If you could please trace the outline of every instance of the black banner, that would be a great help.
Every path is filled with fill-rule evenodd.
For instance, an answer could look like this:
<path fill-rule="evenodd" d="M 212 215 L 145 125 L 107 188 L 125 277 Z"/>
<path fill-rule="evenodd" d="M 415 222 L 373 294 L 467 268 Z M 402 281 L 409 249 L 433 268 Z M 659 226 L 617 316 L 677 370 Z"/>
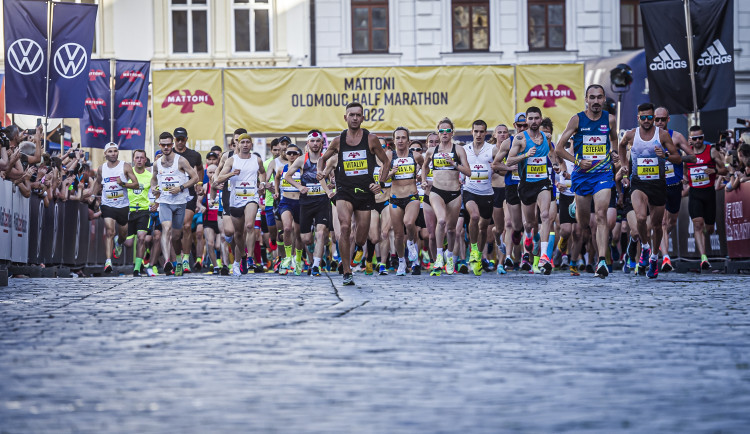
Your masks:
<path fill-rule="evenodd" d="M 734 29 L 733 16 L 733 0 L 691 0 L 690 5 L 691 9 L 694 53 L 698 104 L 699 110 L 708 111 L 728 108 L 736 105 L 734 60 L 733 49 L 734 45 L 733 34 Z"/>
<path fill-rule="evenodd" d="M 640 5 L 643 25 L 644 44 L 651 101 L 656 104 L 665 106 L 671 113 L 688 113 L 693 111 L 692 94 L 692 87 L 689 73 L 688 52 L 686 37 L 687 33 L 683 0 L 643 0 Z"/>

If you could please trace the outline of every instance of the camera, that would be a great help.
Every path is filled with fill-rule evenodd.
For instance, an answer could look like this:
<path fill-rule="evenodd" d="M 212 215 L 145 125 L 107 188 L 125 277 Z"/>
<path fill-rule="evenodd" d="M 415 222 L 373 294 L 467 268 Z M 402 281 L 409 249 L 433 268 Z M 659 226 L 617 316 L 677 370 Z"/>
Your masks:
<path fill-rule="evenodd" d="M 10 133 L 7 128 L 0 126 L 0 146 L 3 148 L 8 149 L 10 145 L 10 141 L 9 137 Z"/>

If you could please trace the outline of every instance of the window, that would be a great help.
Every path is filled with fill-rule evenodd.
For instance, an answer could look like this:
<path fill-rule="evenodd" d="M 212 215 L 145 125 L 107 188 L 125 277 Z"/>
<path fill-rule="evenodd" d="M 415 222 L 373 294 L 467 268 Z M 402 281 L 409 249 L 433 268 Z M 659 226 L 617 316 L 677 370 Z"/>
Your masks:
<path fill-rule="evenodd" d="M 234 0 L 233 10 L 234 16 L 234 48 L 235 52 L 266 52 L 270 51 L 271 42 L 270 37 L 271 33 L 270 26 L 271 6 L 269 0 Z"/>
<path fill-rule="evenodd" d="M 208 53 L 208 0 L 171 0 L 172 53 Z"/>
<path fill-rule="evenodd" d="M 639 0 L 621 0 L 620 8 L 621 32 L 621 41 L 622 49 L 626 50 L 643 48 L 643 32 L 640 11 Z"/>
<path fill-rule="evenodd" d="M 452 0 L 452 9 L 453 51 L 487 51 L 489 48 L 489 28 L 488 24 L 489 8 L 489 1 Z"/>
<path fill-rule="evenodd" d="M 528 6 L 529 28 L 528 32 L 529 50 L 565 50 L 565 11 L 564 0 L 528 0 Z"/>
<path fill-rule="evenodd" d="M 388 52 L 388 0 L 352 0 L 352 48 L 354 53 Z"/>

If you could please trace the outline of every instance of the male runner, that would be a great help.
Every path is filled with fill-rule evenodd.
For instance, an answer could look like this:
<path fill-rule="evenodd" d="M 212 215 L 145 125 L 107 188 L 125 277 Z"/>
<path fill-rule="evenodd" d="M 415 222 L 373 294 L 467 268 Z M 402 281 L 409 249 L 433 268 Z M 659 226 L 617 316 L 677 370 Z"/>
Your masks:
<path fill-rule="evenodd" d="M 149 207 L 150 203 L 148 195 L 152 173 L 146 169 L 145 165 L 147 158 L 144 150 L 135 150 L 133 153 L 133 171 L 137 179 L 138 185 L 135 189 L 128 189 L 128 195 L 129 203 L 128 236 L 125 245 L 128 247 L 132 246 L 135 237 L 137 237 L 136 250 L 136 256 L 134 265 L 133 276 L 137 277 L 141 276 L 141 267 L 146 249 L 146 239 L 150 217 Z"/>
<path fill-rule="evenodd" d="M 119 257 L 122 251 L 122 246 L 115 242 L 116 225 L 119 225 L 119 239 L 125 240 L 127 231 L 129 204 L 126 188 L 135 188 L 139 185 L 129 163 L 118 160 L 119 152 L 117 144 L 111 142 L 105 145 L 104 152 L 106 161 L 97 171 L 97 175 L 95 191 L 101 190 L 101 210 L 106 230 L 105 249 L 106 258 L 104 269 L 104 273 L 112 273 L 112 267 L 111 259 L 114 249 L 118 249 L 115 256 Z"/>
<path fill-rule="evenodd" d="M 339 156 L 335 170 L 336 190 L 336 208 L 341 227 L 341 233 L 338 237 L 340 251 L 343 263 L 344 285 L 354 285 L 349 259 L 351 256 L 350 241 L 352 219 L 356 220 L 355 249 L 353 261 L 356 265 L 362 261 L 364 254 L 363 249 L 370 225 L 370 213 L 374 206 L 374 194 L 379 192 L 382 184 L 375 183 L 373 177 L 376 156 L 384 163 L 389 161 L 376 136 L 370 134 L 368 130 L 361 128 L 364 111 L 361 103 L 353 102 L 346 106 L 346 113 L 344 117 L 348 127 L 340 136 L 334 139 L 327 150 L 318 161 L 318 180 L 324 179 L 329 173 L 325 172 L 325 162 L 334 155 Z"/>
<path fill-rule="evenodd" d="M 502 253 L 504 248 L 503 235 L 505 228 L 505 212 L 503 208 L 503 203 L 505 202 L 506 194 L 505 171 L 497 170 L 493 168 L 492 175 L 492 186 L 494 194 L 493 203 L 493 212 L 492 217 L 494 224 L 494 231 L 493 233 L 495 240 L 497 252 L 497 274 L 507 274 L 502 259 Z M 497 150 L 495 157 L 496 158 L 500 147 L 510 135 L 508 128 L 504 123 L 496 126 L 493 132 L 495 145 Z"/>
<path fill-rule="evenodd" d="M 604 253 L 608 247 L 608 229 L 606 215 L 610 203 L 611 191 L 615 184 L 612 171 L 611 144 L 617 142 L 616 121 L 614 116 L 603 110 L 605 99 L 604 87 L 594 83 L 585 90 L 586 109 L 571 117 L 556 146 L 556 157 L 573 162 L 576 166 L 571 177 L 572 185 L 571 189 L 576 195 L 576 217 L 578 224 L 575 228 L 574 242 L 571 249 L 571 255 L 576 258 L 580 251 L 584 232 L 590 232 L 590 202 L 593 197 L 597 225 L 596 242 L 599 259 L 595 272 L 597 276 L 604 278 L 609 274 Z M 564 147 L 566 143 L 573 136 L 575 156 L 570 154 Z"/>
<path fill-rule="evenodd" d="M 647 277 L 652 278 L 658 277 L 657 251 L 656 246 L 662 241 L 662 223 L 666 198 L 665 166 L 664 161 L 666 148 L 669 161 L 673 164 L 682 164 L 682 158 L 667 131 L 654 126 L 654 104 L 645 102 L 637 107 L 639 127 L 627 131 L 619 144 L 619 155 L 623 174 L 630 172 L 631 200 L 636 216 L 638 233 L 642 244 L 642 249 L 639 267 L 648 267 Z M 628 148 L 630 152 L 630 164 L 628 164 Z M 654 250 L 652 255 L 650 244 L 654 244 Z"/>
<path fill-rule="evenodd" d="M 182 262 L 183 271 L 190 273 L 191 269 L 189 263 L 190 254 L 192 249 L 192 236 L 191 225 L 196 211 L 198 196 L 193 186 L 191 185 L 188 192 L 188 200 L 185 211 L 181 243 L 181 249 L 183 253 Z M 200 153 L 187 147 L 188 139 L 188 134 L 185 128 L 179 127 L 174 130 L 174 146 L 173 153 L 181 156 L 186 159 L 192 168 L 196 171 L 199 180 L 196 185 L 200 187 L 204 176 L 204 170 Z M 201 262 L 197 259 L 201 256 L 201 252 L 196 252 L 196 262 L 194 265 L 195 270 L 200 272 Z M 203 230 L 196 231 L 196 239 L 203 239 Z M 179 250 L 175 245 L 175 251 Z M 175 260 L 180 261 L 179 257 Z"/>

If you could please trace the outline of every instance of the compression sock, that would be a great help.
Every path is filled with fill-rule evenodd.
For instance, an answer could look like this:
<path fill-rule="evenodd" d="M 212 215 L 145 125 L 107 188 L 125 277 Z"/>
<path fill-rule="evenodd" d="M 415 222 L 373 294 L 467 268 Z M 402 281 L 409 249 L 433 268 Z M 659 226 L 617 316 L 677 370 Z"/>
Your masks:
<path fill-rule="evenodd" d="M 547 248 L 546 249 L 547 256 L 551 259 L 553 255 L 555 246 L 555 234 L 554 232 L 550 232 L 548 240 Z M 544 251 L 545 250 L 544 245 L 544 243 L 542 243 L 542 251 Z"/>

